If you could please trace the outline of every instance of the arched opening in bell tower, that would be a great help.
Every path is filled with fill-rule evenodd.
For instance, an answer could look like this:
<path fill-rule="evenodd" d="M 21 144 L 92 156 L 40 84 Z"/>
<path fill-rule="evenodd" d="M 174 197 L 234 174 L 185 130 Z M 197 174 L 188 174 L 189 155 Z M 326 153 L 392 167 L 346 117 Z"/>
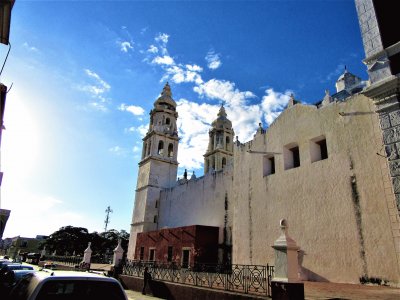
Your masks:
<path fill-rule="evenodd" d="M 168 147 L 168 157 L 173 157 L 174 153 L 173 155 L 173 145 L 171 142 Z"/>
<path fill-rule="evenodd" d="M 164 151 L 164 143 L 163 141 L 159 141 L 158 148 L 158 155 L 163 155 Z"/>

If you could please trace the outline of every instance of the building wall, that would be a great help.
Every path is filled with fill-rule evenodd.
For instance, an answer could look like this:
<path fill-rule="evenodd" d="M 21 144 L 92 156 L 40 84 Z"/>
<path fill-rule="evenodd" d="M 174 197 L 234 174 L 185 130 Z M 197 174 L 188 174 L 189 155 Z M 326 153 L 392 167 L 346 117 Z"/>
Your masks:
<path fill-rule="evenodd" d="M 158 228 L 169 228 L 192 225 L 199 225 L 216 226 L 220 228 L 219 237 L 219 243 L 224 243 L 224 227 L 226 231 L 225 243 L 231 244 L 230 233 L 232 222 L 232 201 L 233 197 L 232 190 L 233 177 L 232 168 L 227 167 L 220 172 L 209 172 L 203 177 L 196 179 L 189 180 L 182 184 L 178 185 L 171 189 L 166 189 L 161 192 L 159 204 L 159 217 Z"/>
<path fill-rule="evenodd" d="M 300 258 L 303 267 L 301 276 L 310 280 L 326 280 L 338 282 L 358 282 L 361 276 L 377 277 L 396 282 L 400 281 L 399 263 L 396 254 L 391 222 L 396 222 L 399 229 L 398 219 L 391 217 L 397 213 L 394 197 L 385 198 L 385 189 L 390 189 L 390 179 L 383 148 L 378 119 L 371 100 L 361 95 L 356 95 L 344 102 L 334 102 L 319 109 L 315 107 L 298 104 L 287 109 L 281 114 L 264 134 L 258 133 L 252 141 L 235 149 L 233 181 L 233 263 L 246 264 L 261 264 L 274 263 L 274 254 L 271 246 L 280 234 L 279 219 L 286 218 L 289 224 L 289 233 L 301 247 Z M 311 140 L 325 135 L 328 149 L 328 159 L 311 163 Z M 292 145 L 296 143 L 299 147 L 300 157 L 300 167 L 284 170 L 284 145 Z M 263 176 L 263 155 L 246 152 L 250 149 L 254 151 L 265 151 L 281 153 L 275 155 L 275 174 Z"/>
<path fill-rule="evenodd" d="M 144 246 L 143 259 L 145 261 L 149 260 L 149 253 L 150 249 L 155 249 L 155 260 L 161 262 L 167 262 L 168 254 L 168 247 L 171 246 L 173 250 L 171 263 L 172 261 L 179 265 L 182 263 L 182 250 L 186 249 L 190 251 L 189 265 L 193 266 L 193 263 L 217 263 L 218 253 L 218 236 L 219 228 L 217 227 L 205 226 L 187 226 L 182 227 L 139 233 L 137 239 L 135 257 L 136 261 L 140 259 L 140 248 Z"/>

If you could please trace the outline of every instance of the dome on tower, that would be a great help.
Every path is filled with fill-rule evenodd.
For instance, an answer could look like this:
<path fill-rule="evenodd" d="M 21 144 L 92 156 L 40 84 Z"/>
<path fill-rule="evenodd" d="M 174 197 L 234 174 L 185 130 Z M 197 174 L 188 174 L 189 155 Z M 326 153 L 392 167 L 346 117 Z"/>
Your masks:
<path fill-rule="evenodd" d="M 221 105 L 221 107 L 219 111 L 217 119 L 212 122 L 212 127 L 219 129 L 232 129 L 232 123 L 227 117 L 227 115 L 225 109 L 223 105 Z"/>
<path fill-rule="evenodd" d="M 176 103 L 172 98 L 172 94 L 170 86 L 168 82 L 167 82 L 164 87 L 160 97 L 154 102 L 154 107 L 158 107 L 167 108 L 171 110 L 175 111 L 176 107 Z"/>

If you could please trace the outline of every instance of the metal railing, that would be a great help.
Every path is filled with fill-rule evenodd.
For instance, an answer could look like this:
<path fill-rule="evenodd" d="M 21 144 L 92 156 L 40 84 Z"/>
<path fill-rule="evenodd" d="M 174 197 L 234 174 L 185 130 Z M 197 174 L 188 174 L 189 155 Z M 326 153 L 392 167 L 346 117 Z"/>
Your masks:
<path fill-rule="evenodd" d="M 91 263 L 102 264 L 112 264 L 113 262 L 113 255 L 105 254 L 101 255 L 97 255 L 91 256 Z"/>
<path fill-rule="evenodd" d="M 122 274 L 130 276 L 143 277 L 145 267 L 148 267 L 153 279 L 208 288 L 225 290 L 240 293 L 267 296 L 271 297 L 271 281 L 274 271 L 274 267 L 269 265 L 264 266 L 258 265 L 223 265 L 197 264 L 187 268 L 181 266 L 173 263 L 167 263 L 126 260 L 122 266 Z"/>
<path fill-rule="evenodd" d="M 75 266 L 80 264 L 82 262 L 83 258 L 78 256 L 62 256 L 50 255 L 46 255 L 45 258 L 45 260 L 61 263 L 67 265 Z"/>

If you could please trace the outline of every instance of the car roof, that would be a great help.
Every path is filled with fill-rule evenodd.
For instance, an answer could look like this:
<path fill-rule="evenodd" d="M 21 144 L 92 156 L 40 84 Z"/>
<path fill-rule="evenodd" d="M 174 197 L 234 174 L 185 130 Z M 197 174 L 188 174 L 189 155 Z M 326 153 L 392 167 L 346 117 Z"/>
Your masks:
<path fill-rule="evenodd" d="M 47 278 L 51 278 L 63 280 L 63 279 L 68 280 L 68 279 L 81 280 L 89 280 L 93 279 L 101 281 L 117 281 L 113 278 L 107 277 L 103 275 L 100 275 L 96 273 L 77 271 L 56 270 L 52 270 L 44 269 L 35 273 L 35 278 L 36 276 L 39 280 L 43 280 Z"/>

